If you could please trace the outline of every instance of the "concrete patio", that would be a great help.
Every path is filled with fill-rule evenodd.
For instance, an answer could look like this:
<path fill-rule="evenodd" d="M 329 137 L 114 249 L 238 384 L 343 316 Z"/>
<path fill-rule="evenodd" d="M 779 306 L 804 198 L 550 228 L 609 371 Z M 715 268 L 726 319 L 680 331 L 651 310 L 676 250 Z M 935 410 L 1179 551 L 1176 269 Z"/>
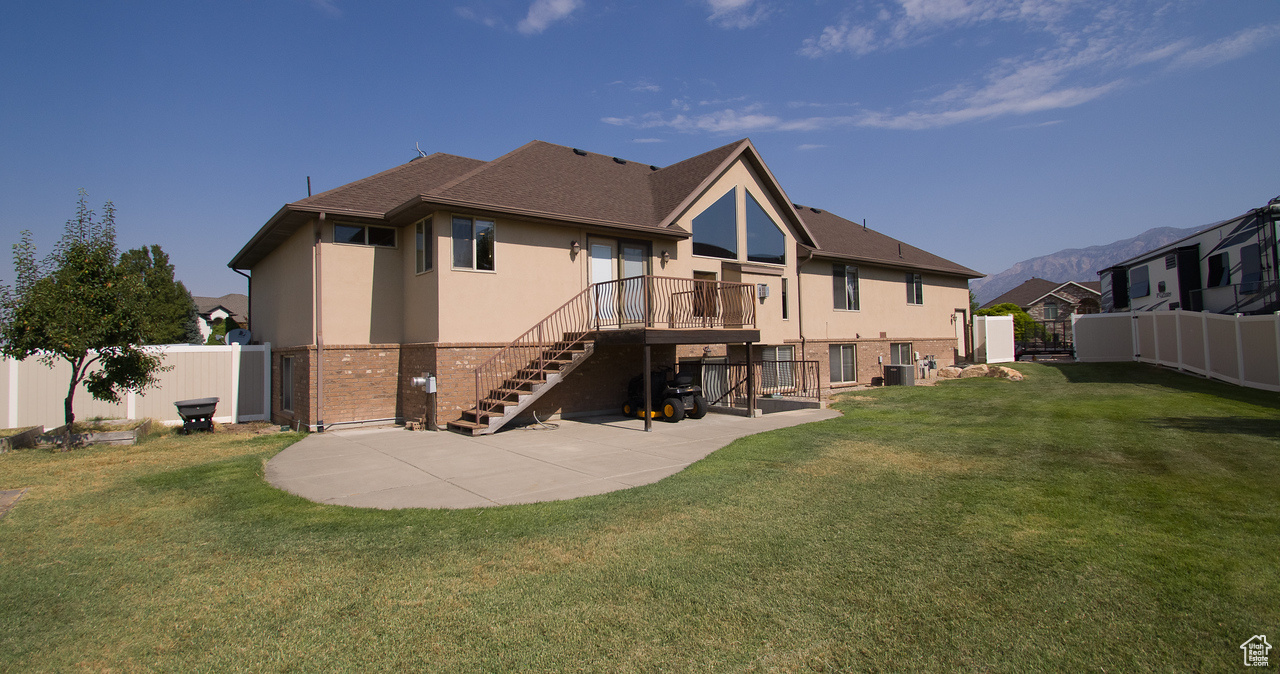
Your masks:
<path fill-rule="evenodd" d="M 643 421 L 616 416 L 556 421 L 557 429 L 514 429 L 487 436 L 469 437 L 447 432 L 412 432 L 399 427 L 354 428 L 311 435 L 274 456 L 266 466 L 266 479 L 276 487 L 320 503 L 387 509 L 406 508 L 470 508 L 568 499 L 614 491 L 655 482 L 675 473 L 740 437 L 840 416 L 830 409 L 804 409 L 752 418 L 716 414 L 675 424 L 656 422 L 651 433 L 643 432 Z"/>

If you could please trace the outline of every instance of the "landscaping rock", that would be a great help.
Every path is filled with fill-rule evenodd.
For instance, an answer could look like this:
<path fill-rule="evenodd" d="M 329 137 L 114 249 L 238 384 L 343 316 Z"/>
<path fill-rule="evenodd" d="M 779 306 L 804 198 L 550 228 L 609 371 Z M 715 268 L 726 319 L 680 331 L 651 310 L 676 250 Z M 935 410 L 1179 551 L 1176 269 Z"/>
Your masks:
<path fill-rule="evenodd" d="M 954 366 L 947 366 L 939 369 L 936 376 L 940 379 L 946 379 L 959 378 L 961 375 L 962 369 Z"/>
<path fill-rule="evenodd" d="M 991 368 L 988 376 L 1008 379 L 1011 381 L 1022 381 L 1024 377 L 1020 372 L 1011 368 L 1002 366 L 996 366 Z"/>
<path fill-rule="evenodd" d="M 988 376 L 989 372 L 989 367 L 985 364 L 979 364 L 975 365 L 972 365 L 963 369 L 960 374 L 960 378 L 967 378 Z"/>

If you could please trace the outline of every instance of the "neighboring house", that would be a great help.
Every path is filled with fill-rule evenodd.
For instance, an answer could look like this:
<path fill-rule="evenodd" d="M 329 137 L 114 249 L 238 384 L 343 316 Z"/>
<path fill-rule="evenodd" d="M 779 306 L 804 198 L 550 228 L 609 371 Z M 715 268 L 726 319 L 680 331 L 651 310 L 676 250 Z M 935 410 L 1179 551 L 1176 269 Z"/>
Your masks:
<path fill-rule="evenodd" d="M 536 141 L 489 162 L 437 153 L 282 207 L 228 264 L 250 273 L 254 339 L 273 345 L 273 419 L 308 427 L 335 423 L 418 418 L 426 414 L 426 394 L 409 380 L 424 373 L 436 374 L 435 418 L 475 432 L 491 431 L 516 414 L 583 414 L 620 409 L 628 383 L 649 356 L 653 365 L 695 370 L 705 361 L 817 360 L 823 389 L 873 382 L 888 364 L 911 364 L 929 354 L 948 365 L 962 355 L 968 280 L 981 274 L 824 211 L 792 204 L 750 141 L 744 139 L 663 168 Z"/>
<path fill-rule="evenodd" d="M 249 299 L 247 295 L 235 293 L 217 297 L 192 297 L 196 305 L 198 326 L 201 334 L 202 343 L 207 341 L 213 330 L 212 324 L 216 321 L 231 318 L 243 328 L 248 328 L 249 322 Z"/>
<path fill-rule="evenodd" d="M 1197 233 L 1100 271 L 1103 311 L 1146 311 L 1179 309 L 1228 314 L 1265 314 L 1280 310 L 1280 295 L 1277 291 L 1277 269 L 1280 265 L 1280 252 L 1277 248 L 1276 221 L 1280 214 L 1280 196 L 1265 206 L 1213 225 Z"/>
<path fill-rule="evenodd" d="M 1015 304 L 1037 321 L 1068 320 L 1072 314 L 1083 314 L 1098 313 L 1100 309 L 1101 285 L 1099 281 L 1079 282 L 1075 281 L 1059 282 L 1033 277 L 979 308 L 985 309 L 1001 304 L 1010 303 Z"/>

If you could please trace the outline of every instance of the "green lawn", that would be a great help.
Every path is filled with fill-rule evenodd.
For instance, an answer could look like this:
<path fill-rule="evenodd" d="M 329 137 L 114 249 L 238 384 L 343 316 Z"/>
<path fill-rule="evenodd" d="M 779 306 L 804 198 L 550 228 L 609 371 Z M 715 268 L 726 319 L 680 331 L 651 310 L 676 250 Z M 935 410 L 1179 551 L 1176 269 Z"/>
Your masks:
<path fill-rule="evenodd" d="M 88 448 L 64 454 L 25 450 L 0 455 L 0 489 L 31 488 L 0 525 L 0 671 L 137 670 L 317 670 L 894 671 L 909 670 L 1236 671 L 1243 665 L 1239 645 L 1256 633 L 1280 642 L 1280 397 L 1135 365 L 1019 365 L 1024 382 L 977 379 L 861 392 L 837 400 L 844 418 L 745 438 L 667 480 L 641 488 L 573 501 L 465 511 L 371 511 L 318 505 L 278 492 L 262 482 L 263 463 L 297 435 L 161 437 L 132 448 Z"/>

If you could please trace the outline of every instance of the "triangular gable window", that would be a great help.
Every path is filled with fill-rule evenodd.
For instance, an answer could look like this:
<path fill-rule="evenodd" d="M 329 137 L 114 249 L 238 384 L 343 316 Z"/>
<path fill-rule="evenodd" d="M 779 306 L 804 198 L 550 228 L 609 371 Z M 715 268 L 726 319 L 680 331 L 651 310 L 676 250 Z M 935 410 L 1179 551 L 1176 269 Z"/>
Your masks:
<path fill-rule="evenodd" d="M 713 257 L 733 260 L 737 260 L 737 223 L 736 188 L 730 190 L 704 211 L 693 219 L 693 251 L 695 255 Z"/>
<path fill-rule="evenodd" d="M 747 255 L 749 262 L 785 265 L 786 238 L 783 233 L 769 216 L 751 193 L 747 191 L 746 206 Z"/>

